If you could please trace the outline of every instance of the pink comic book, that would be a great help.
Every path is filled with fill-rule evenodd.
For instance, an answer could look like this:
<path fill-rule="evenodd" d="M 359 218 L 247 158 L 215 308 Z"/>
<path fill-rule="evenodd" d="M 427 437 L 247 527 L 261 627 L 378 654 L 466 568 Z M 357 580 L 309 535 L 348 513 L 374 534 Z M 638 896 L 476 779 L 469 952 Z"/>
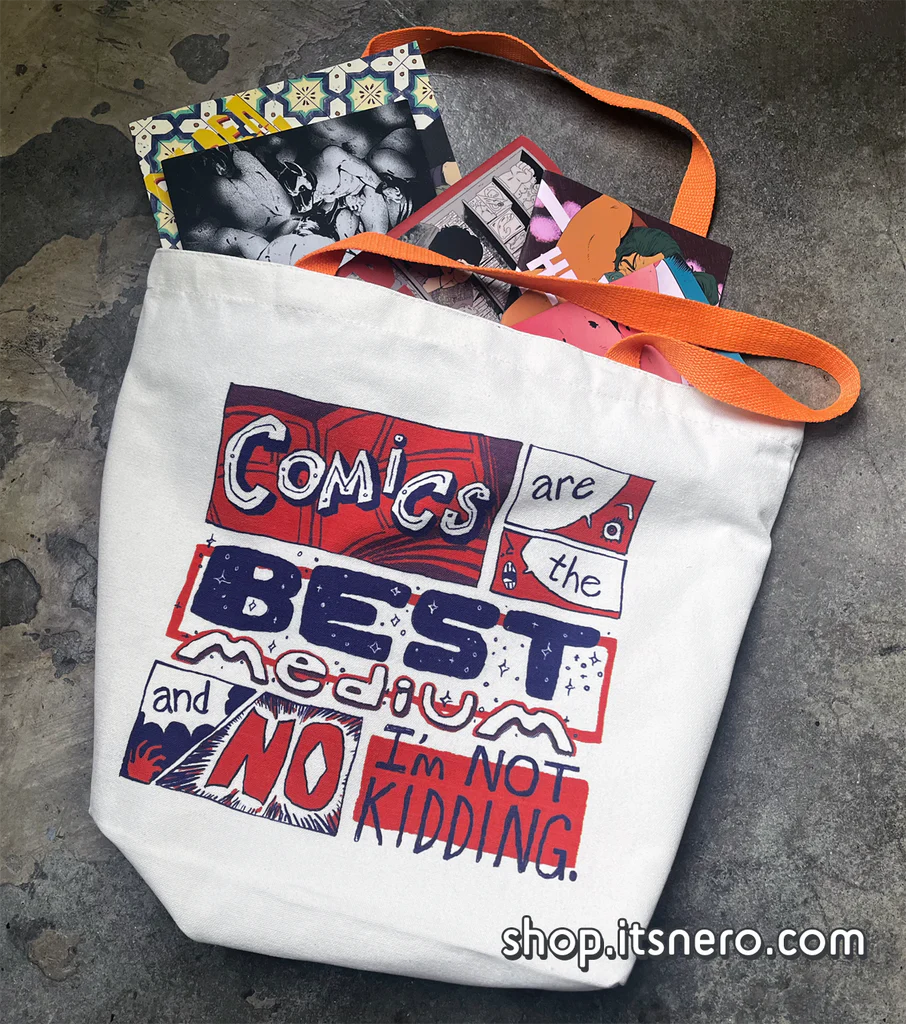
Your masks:
<path fill-rule="evenodd" d="M 583 278 L 667 294 L 699 302 L 719 304 L 732 253 L 729 248 L 642 213 L 558 173 L 544 171 L 518 268 L 546 277 Z M 561 302 L 539 290 L 525 293 L 509 304 L 502 318 L 503 323 L 521 331 L 560 340 L 601 356 L 616 342 L 634 329 L 601 317 L 571 303 Z M 645 347 L 640 361 L 641 368 L 677 383 L 685 383 L 679 373 L 653 348 Z M 720 353 L 739 360 L 740 356 Z"/>
<path fill-rule="evenodd" d="M 620 339 L 632 333 L 632 329 L 600 316 L 572 303 L 563 302 L 513 325 L 515 329 L 531 334 L 563 341 L 583 350 L 598 355 L 603 355 Z M 639 269 L 613 282 L 614 286 L 632 287 L 662 293 L 684 295 L 666 259 Z M 682 377 L 656 349 L 646 345 L 640 357 L 640 368 L 677 383 L 685 383 Z M 700 301 L 705 301 L 703 294 Z"/>

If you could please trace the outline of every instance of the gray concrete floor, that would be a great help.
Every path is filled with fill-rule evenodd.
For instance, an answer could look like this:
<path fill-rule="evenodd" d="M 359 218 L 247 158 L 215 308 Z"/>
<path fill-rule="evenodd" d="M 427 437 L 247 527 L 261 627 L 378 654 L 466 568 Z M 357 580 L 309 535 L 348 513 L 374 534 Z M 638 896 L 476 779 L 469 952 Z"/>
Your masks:
<path fill-rule="evenodd" d="M 3 605 L 3 1001 L 8 1022 L 339 1021 L 903 1021 L 906 1004 L 904 764 L 906 658 L 904 517 L 906 381 L 903 89 L 904 6 L 900 3 L 648 2 L 434 2 L 338 0 L 238 3 L 165 0 L 5 3 L 2 18 L 4 402 L 2 406 Z M 358 53 L 372 32 L 423 23 L 513 31 L 580 76 L 611 88 L 660 100 L 686 112 L 708 140 L 718 161 L 720 192 L 712 236 L 735 248 L 727 304 L 801 326 L 844 345 L 863 370 L 864 393 L 856 409 L 838 422 L 811 428 L 774 535 L 775 550 L 745 640 L 716 740 L 678 858 L 655 919 L 666 927 L 862 927 L 870 935 L 867 961 L 693 960 L 640 964 L 622 990 L 577 996 L 478 990 L 287 961 L 194 944 L 183 937 L 126 861 L 99 834 L 88 817 L 97 506 L 105 444 L 156 240 L 128 134 L 129 119 L 319 67 Z M 443 52 L 428 61 L 460 166 L 469 169 L 521 132 L 545 146 L 567 172 L 657 215 L 668 213 L 688 150 L 681 137 L 656 123 L 602 111 L 555 80 L 486 59 Z M 827 396 L 829 384 L 782 367 L 772 373 L 807 396 Z"/>

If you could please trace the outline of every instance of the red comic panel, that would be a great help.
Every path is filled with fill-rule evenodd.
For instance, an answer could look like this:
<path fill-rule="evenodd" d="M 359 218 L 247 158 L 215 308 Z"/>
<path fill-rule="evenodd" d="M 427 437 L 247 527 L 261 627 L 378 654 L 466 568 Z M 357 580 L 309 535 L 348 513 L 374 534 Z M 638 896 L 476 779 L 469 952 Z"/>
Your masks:
<path fill-rule="evenodd" d="M 518 442 L 458 431 L 446 430 L 378 413 L 315 402 L 277 391 L 231 385 L 227 398 L 214 485 L 206 522 L 225 528 L 323 549 L 394 569 L 474 587 L 478 582 L 490 525 L 510 489 L 520 448 Z"/>
<path fill-rule="evenodd" d="M 511 530 L 503 530 L 491 591 L 508 597 L 535 601 L 561 608 L 615 618 L 621 615 L 626 560 L 617 556 L 571 544 L 554 537 L 525 535 Z"/>
<path fill-rule="evenodd" d="M 300 702 L 263 691 L 253 702 L 245 704 L 155 780 L 155 785 L 212 800 L 234 810 L 328 835 L 337 835 L 348 777 L 355 757 L 363 723 L 360 717 Z"/>
<path fill-rule="evenodd" d="M 580 457 L 534 446 L 530 446 L 516 498 L 506 517 L 507 525 L 553 534 L 617 554 L 625 554 L 653 485 L 652 480 L 616 470 Z"/>
<path fill-rule="evenodd" d="M 580 843 L 589 785 L 576 775 L 572 765 L 548 761 L 542 765 L 527 755 L 506 756 L 503 750 L 487 752 L 482 746 L 470 757 L 373 736 L 369 742 L 360 788 L 353 816 L 358 823 L 357 839 L 365 826 L 372 827 L 384 842 L 386 835 L 414 835 L 417 853 L 436 845 L 448 859 L 468 849 L 476 851 L 477 859 L 487 855 L 497 866 L 503 857 L 516 859 L 521 871 L 530 863 L 574 867 Z"/>

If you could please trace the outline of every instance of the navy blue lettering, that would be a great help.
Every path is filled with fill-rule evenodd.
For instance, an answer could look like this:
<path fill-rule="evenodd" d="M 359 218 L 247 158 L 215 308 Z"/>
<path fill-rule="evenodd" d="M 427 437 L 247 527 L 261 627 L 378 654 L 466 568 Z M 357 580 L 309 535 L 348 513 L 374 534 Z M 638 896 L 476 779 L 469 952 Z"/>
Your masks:
<path fill-rule="evenodd" d="M 301 589 L 301 574 L 296 566 L 280 557 L 249 548 L 219 545 L 213 548 L 191 606 L 192 613 L 218 625 L 245 631 L 276 632 L 285 630 L 292 620 L 294 612 L 292 599 Z"/>
<path fill-rule="evenodd" d="M 527 695 L 534 698 L 548 700 L 552 699 L 556 689 L 564 647 L 592 648 L 600 641 L 600 633 L 595 629 L 562 622 L 533 613 L 521 611 L 511 611 L 506 615 L 503 625 L 506 630 L 528 637 L 531 641 L 529 648 L 525 685 Z"/>
<path fill-rule="evenodd" d="M 462 679 L 475 679 L 483 670 L 487 656 L 487 646 L 481 634 L 453 624 L 448 620 L 487 629 L 496 624 L 499 618 L 499 610 L 489 602 L 429 589 L 421 596 L 412 613 L 412 624 L 421 636 L 448 647 L 414 641 L 407 646 L 404 656 L 404 665 L 418 672 L 445 675 Z"/>
<path fill-rule="evenodd" d="M 390 636 L 349 628 L 348 624 L 370 626 L 376 621 L 377 611 L 372 605 L 353 599 L 358 596 L 385 603 L 396 608 L 404 608 L 411 594 L 410 587 L 364 573 L 327 566 L 319 566 L 313 570 L 305 596 L 300 633 L 311 643 L 352 655 L 382 662 L 388 657 L 393 642 Z"/>

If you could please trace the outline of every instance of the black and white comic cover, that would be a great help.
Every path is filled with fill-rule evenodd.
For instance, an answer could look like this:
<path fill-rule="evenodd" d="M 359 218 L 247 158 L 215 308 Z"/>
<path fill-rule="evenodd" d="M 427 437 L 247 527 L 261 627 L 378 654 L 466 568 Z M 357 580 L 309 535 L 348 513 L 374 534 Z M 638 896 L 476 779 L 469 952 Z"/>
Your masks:
<path fill-rule="evenodd" d="M 305 254 L 332 242 L 364 231 L 387 232 L 436 196 L 428 164 L 408 103 L 398 102 L 167 160 L 162 165 L 183 248 L 292 265 Z"/>

